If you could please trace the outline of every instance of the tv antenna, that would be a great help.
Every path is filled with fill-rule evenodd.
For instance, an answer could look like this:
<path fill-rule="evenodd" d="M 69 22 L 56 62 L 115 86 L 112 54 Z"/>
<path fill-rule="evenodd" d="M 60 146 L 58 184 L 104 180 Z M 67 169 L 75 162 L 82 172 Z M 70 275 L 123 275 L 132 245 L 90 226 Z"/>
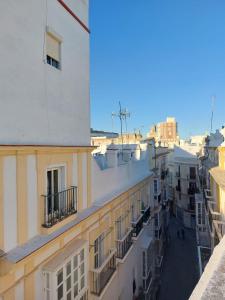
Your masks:
<path fill-rule="evenodd" d="M 213 125 L 214 113 L 215 105 L 216 97 L 214 94 L 211 98 L 211 102 L 212 106 L 211 109 L 212 107 L 211 118 L 211 127 L 210 131 L 212 134 L 213 129 Z"/>
<path fill-rule="evenodd" d="M 126 108 L 124 109 L 122 109 L 121 104 L 119 101 L 119 112 L 117 113 L 112 112 L 112 125 L 113 123 L 114 117 L 118 117 L 120 121 L 120 129 L 122 145 L 122 150 L 123 148 L 123 121 L 125 122 L 126 134 L 127 132 L 127 119 L 130 118 L 130 114 Z"/>

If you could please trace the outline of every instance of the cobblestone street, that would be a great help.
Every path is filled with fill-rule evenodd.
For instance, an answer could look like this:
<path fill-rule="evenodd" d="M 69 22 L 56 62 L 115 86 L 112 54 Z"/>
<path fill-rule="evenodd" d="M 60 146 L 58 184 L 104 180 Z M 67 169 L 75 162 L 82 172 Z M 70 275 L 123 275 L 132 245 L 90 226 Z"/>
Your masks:
<path fill-rule="evenodd" d="M 198 267 L 197 254 L 195 233 L 194 230 L 184 229 L 185 235 L 185 239 L 178 238 L 177 233 L 178 229 L 182 228 L 179 222 L 173 217 L 170 222 L 169 231 L 170 239 L 169 244 L 166 250 L 162 275 L 161 286 L 159 294 L 159 300 L 187 300 L 190 296 L 198 280 Z"/>

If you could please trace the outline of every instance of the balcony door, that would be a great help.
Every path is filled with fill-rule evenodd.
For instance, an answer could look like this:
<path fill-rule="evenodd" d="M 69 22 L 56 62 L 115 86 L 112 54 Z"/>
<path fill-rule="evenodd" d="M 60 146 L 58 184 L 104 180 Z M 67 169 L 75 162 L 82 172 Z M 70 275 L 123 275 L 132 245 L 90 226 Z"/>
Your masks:
<path fill-rule="evenodd" d="M 62 209 L 63 209 L 65 203 L 63 203 L 64 201 L 61 196 L 60 193 L 62 190 L 63 186 L 62 173 L 63 173 L 62 168 L 54 168 L 47 170 L 47 187 L 48 207 L 48 213 L 60 211 Z"/>
<path fill-rule="evenodd" d="M 190 179 L 196 179 L 196 168 L 194 167 L 190 167 Z"/>
<path fill-rule="evenodd" d="M 99 268 L 102 264 L 104 261 L 104 233 L 103 233 L 95 240 L 94 245 L 94 266 L 95 268 Z"/>

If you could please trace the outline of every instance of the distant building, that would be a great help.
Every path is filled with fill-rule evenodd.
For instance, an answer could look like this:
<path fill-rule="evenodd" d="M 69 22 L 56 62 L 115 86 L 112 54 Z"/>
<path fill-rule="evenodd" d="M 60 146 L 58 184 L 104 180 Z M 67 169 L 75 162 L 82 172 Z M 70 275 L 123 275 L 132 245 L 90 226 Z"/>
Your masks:
<path fill-rule="evenodd" d="M 222 279 L 225 275 L 224 263 L 225 257 L 225 183 L 225 153 L 224 130 L 221 131 L 217 130 L 216 133 L 212 133 L 206 138 L 205 153 L 201 158 L 202 164 L 201 168 L 202 170 L 201 174 L 202 190 L 196 202 L 196 231 L 198 240 L 199 266 L 200 275 L 202 275 L 199 282 L 193 292 L 190 298 L 191 300 L 220 299 L 225 299 L 225 285 Z M 208 259 L 210 255 L 212 255 L 208 263 L 205 259 L 205 254 L 202 252 L 208 250 Z"/>
<path fill-rule="evenodd" d="M 175 191 L 174 196 L 174 213 L 176 214 L 177 218 L 181 220 L 184 225 L 189 228 L 195 228 L 195 194 L 199 192 L 199 186 L 200 184 L 198 178 L 199 161 L 197 155 L 191 150 L 191 146 L 187 147 L 182 147 L 175 146 L 174 151 L 170 154 L 169 161 L 169 168 L 172 175 L 172 185 Z"/>
<path fill-rule="evenodd" d="M 111 144 L 111 143 L 116 144 L 138 144 L 140 143 L 142 139 L 142 135 L 141 134 L 133 133 L 124 133 L 122 136 L 117 133 L 113 132 L 99 131 L 95 130 L 91 130 L 91 142 L 92 146 L 96 146 L 102 148 L 102 149 Z"/>
<path fill-rule="evenodd" d="M 166 121 L 167 122 L 163 122 L 159 123 L 151 128 L 149 136 L 150 138 L 154 138 L 156 142 L 157 143 L 162 145 L 163 146 L 169 146 L 178 143 L 179 139 L 178 134 L 178 126 L 176 121 L 175 118 L 169 117 L 168 117 Z"/>

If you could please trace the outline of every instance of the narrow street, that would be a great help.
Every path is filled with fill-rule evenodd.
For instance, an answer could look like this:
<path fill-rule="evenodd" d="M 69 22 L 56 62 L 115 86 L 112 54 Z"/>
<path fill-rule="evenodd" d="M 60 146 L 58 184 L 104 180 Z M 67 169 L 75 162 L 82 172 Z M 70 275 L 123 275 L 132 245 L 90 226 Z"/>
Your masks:
<path fill-rule="evenodd" d="M 198 267 L 197 254 L 195 233 L 194 230 L 184 229 L 185 233 L 185 239 L 178 238 L 177 233 L 178 229 L 182 228 L 179 222 L 173 216 L 170 221 L 169 231 L 170 239 L 169 244 L 166 250 L 162 275 L 161 288 L 159 294 L 159 300 L 187 300 L 190 296 L 198 280 Z"/>

